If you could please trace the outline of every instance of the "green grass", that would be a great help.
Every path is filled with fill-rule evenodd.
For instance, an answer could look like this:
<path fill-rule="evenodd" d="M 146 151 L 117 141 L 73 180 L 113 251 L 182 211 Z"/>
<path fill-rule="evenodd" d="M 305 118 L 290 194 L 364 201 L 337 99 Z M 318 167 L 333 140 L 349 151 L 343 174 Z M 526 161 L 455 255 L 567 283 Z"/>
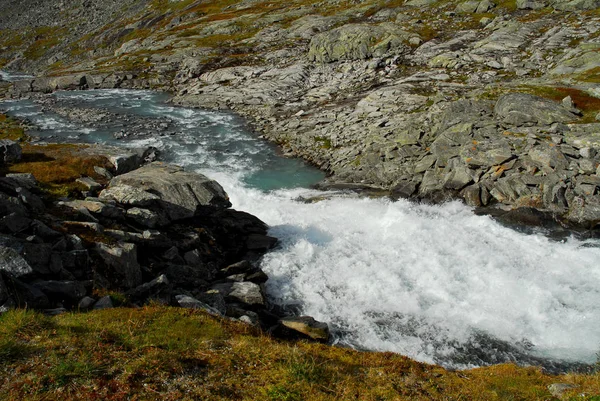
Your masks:
<path fill-rule="evenodd" d="M 213 317 L 198 311 L 160 306 L 150 306 L 136 309 L 117 308 L 87 313 L 65 314 L 50 318 L 35 312 L 22 310 L 11 311 L 0 317 L 0 400 L 60 399 L 65 400 L 190 399 L 227 400 L 370 400 L 531 400 L 552 399 L 546 387 L 555 382 L 571 383 L 580 387 L 566 395 L 582 400 L 591 400 L 600 393 L 600 374 L 554 376 L 545 375 L 538 368 L 520 368 L 510 364 L 457 372 L 447 371 L 439 367 L 418 363 L 396 354 L 363 352 L 306 342 L 288 342 L 272 339 L 251 326 Z"/>

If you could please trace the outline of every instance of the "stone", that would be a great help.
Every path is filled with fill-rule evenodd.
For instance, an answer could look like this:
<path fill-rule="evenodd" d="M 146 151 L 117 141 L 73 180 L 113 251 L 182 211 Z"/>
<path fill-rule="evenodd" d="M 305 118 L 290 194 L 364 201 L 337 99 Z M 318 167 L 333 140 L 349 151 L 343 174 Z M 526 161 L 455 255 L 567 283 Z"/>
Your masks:
<path fill-rule="evenodd" d="M 403 31 L 392 25 L 385 25 L 347 24 L 326 32 L 319 33 L 312 38 L 309 46 L 308 59 L 314 61 L 325 63 L 341 60 L 362 60 L 370 58 L 374 56 L 381 56 L 390 50 L 396 50 L 405 46 L 403 42 L 407 41 L 415 35 Z"/>
<path fill-rule="evenodd" d="M 106 168 L 98 166 L 94 166 L 94 171 L 99 175 L 109 180 L 110 180 L 114 177 L 112 173 L 111 174 Z"/>
<path fill-rule="evenodd" d="M 86 290 L 82 283 L 78 281 L 61 281 L 50 280 L 46 281 L 40 281 L 33 283 L 33 286 L 43 292 L 50 300 L 62 302 L 67 302 L 73 304 L 77 303 L 80 299 L 86 295 Z"/>
<path fill-rule="evenodd" d="M 162 274 L 161 275 L 152 280 L 126 292 L 126 296 L 131 303 L 145 303 L 151 300 L 157 301 L 166 304 L 170 304 L 170 289 L 171 287 L 170 282 L 166 275 Z"/>
<path fill-rule="evenodd" d="M 95 248 L 96 253 L 102 260 L 107 268 L 115 274 L 114 281 L 121 287 L 130 289 L 139 286 L 142 282 L 142 272 L 137 260 L 137 249 L 136 245 L 129 243 L 121 243 L 114 245 L 109 245 L 98 243 Z"/>
<path fill-rule="evenodd" d="M 11 173 L 6 175 L 6 177 L 11 179 L 17 182 L 21 186 L 29 190 L 34 189 L 38 185 L 37 181 L 33 175 L 29 173 Z"/>
<path fill-rule="evenodd" d="M 562 399 L 564 393 L 575 389 L 579 387 L 579 386 L 573 384 L 567 383 L 554 383 L 548 386 L 548 388 L 549 392 L 555 397 Z"/>
<path fill-rule="evenodd" d="M 273 248 L 278 242 L 277 238 L 272 237 L 260 234 L 250 234 L 247 239 L 246 244 L 246 248 L 251 251 L 266 251 Z"/>
<path fill-rule="evenodd" d="M 22 187 L 18 187 L 16 191 L 18 197 L 22 202 L 24 204 L 31 210 L 35 212 L 40 213 L 45 210 L 45 205 L 41 198 Z"/>
<path fill-rule="evenodd" d="M 223 313 L 217 309 L 192 297 L 185 295 L 176 295 L 175 298 L 178 306 L 185 308 L 202 310 L 212 315 L 217 316 L 223 316 Z"/>
<path fill-rule="evenodd" d="M 8 299 L 10 295 L 3 279 L 2 274 L 1 272 L 0 274 L 0 305 L 3 305 Z"/>
<path fill-rule="evenodd" d="M 101 298 L 95 303 L 93 308 L 94 310 L 98 310 L 114 308 L 114 306 L 111 297 L 107 295 Z"/>
<path fill-rule="evenodd" d="M 52 306 L 47 296 L 39 289 L 31 285 L 25 283 L 17 279 L 12 279 L 10 282 L 10 286 L 12 290 L 12 296 L 19 307 L 23 308 L 42 309 L 46 309 Z"/>
<path fill-rule="evenodd" d="M 21 146 L 17 142 L 10 140 L 6 139 L 2 139 L 0 142 L 0 165 L 4 164 L 11 164 L 20 161 L 22 157 L 22 153 Z"/>
<path fill-rule="evenodd" d="M 223 276 L 227 276 L 236 274 L 240 274 L 248 272 L 252 267 L 249 261 L 245 260 L 242 260 L 242 261 L 232 264 L 220 270 L 220 275 Z"/>
<path fill-rule="evenodd" d="M 586 228 L 593 228 L 600 223 L 600 200 L 595 196 L 591 197 L 576 197 L 570 203 L 568 212 L 566 216 L 569 221 Z"/>
<path fill-rule="evenodd" d="M 328 325 L 325 323 L 320 322 L 309 316 L 302 316 L 298 317 L 287 317 L 280 320 L 279 325 L 292 332 L 311 339 L 322 342 L 327 342 L 330 337 L 330 333 Z"/>
<path fill-rule="evenodd" d="M 500 97 L 495 105 L 494 110 L 497 118 L 505 123 L 517 126 L 522 126 L 527 124 L 538 125 L 550 125 L 554 123 L 568 123 L 576 120 L 577 116 L 567 110 L 560 104 L 553 101 L 529 94 L 521 93 L 510 93 Z"/>
<path fill-rule="evenodd" d="M 111 182 L 108 189 L 113 199 L 122 204 L 127 203 L 130 195 L 125 191 L 120 192 L 121 196 L 117 196 L 115 190 L 123 186 L 132 187 L 149 194 L 158 197 L 158 205 L 173 221 L 192 217 L 199 213 L 205 208 L 226 208 L 231 206 L 228 196 L 223 189 L 217 182 L 197 173 L 185 172 L 181 167 L 155 162 L 128 173 L 115 177 Z M 106 197 L 106 190 L 99 194 L 101 198 Z M 137 201 L 135 206 L 142 206 Z"/>
<path fill-rule="evenodd" d="M 88 296 L 85 296 L 78 302 L 77 309 L 81 311 L 86 311 L 92 308 L 93 306 L 96 301 L 95 299 Z"/>
<path fill-rule="evenodd" d="M 87 190 L 93 192 L 95 192 L 101 189 L 102 189 L 102 185 L 95 181 L 93 178 L 89 177 L 81 177 L 76 180 L 76 182 L 80 184 Z"/>
<path fill-rule="evenodd" d="M 0 246 L 0 271 L 4 271 L 13 277 L 19 278 L 33 274 L 34 270 L 32 268 L 22 256 L 15 250 L 11 248 Z"/>
<path fill-rule="evenodd" d="M 122 185 L 106 188 L 100 193 L 99 198 L 104 201 L 108 201 L 112 200 L 124 205 L 138 207 L 143 207 L 151 205 L 160 199 L 159 196 L 133 186 L 120 184 Z"/>
<path fill-rule="evenodd" d="M 16 213 L 12 213 L 6 216 L 5 216 L 0 219 L 0 232 L 10 233 L 14 234 L 22 232 L 28 229 L 32 223 L 31 219 L 22 215 Z"/>
<path fill-rule="evenodd" d="M 517 0 L 516 3 L 517 8 L 520 9 L 538 10 L 543 8 L 547 6 L 547 1 L 523 0 Z"/>
<path fill-rule="evenodd" d="M 127 218 L 128 218 L 140 225 L 149 228 L 153 228 L 157 226 L 160 220 L 160 216 L 156 213 L 150 210 L 141 208 L 133 207 L 135 208 L 128 209 L 126 213 Z"/>
<path fill-rule="evenodd" d="M 225 298 L 235 301 L 250 305 L 254 305 L 265 306 L 266 304 L 262 289 L 259 285 L 254 283 L 248 282 L 234 282 L 231 287 L 230 291 Z"/>

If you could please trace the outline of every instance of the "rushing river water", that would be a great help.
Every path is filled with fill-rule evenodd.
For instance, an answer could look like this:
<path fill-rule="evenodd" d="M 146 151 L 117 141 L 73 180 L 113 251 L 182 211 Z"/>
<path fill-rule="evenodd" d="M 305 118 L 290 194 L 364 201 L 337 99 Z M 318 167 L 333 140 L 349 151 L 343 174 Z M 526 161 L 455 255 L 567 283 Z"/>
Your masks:
<path fill-rule="evenodd" d="M 164 158 L 205 174 L 219 181 L 229 194 L 234 207 L 256 215 L 271 226 L 271 234 L 281 240 L 280 246 L 265 256 L 261 266 L 269 275 L 267 290 L 273 301 L 332 325 L 337 343 L 364 349 L 393 351 L 424 361 L 460 368 L 513 360 L 563 369 L 571 363 L 594 363 L 600 346 L 600 248 L 597 241 L 569 238 L 558 242 L 540 234 L 525 234 L 500 225 L 488 217 L 474 215 L 471 209 L 457 202 L 434 206 L 382 199 L 368 199 L 340 193 L 316 203 L 303 203 L 299 198 L 325 195 L 308 187 L 323 178 L 322 173 L 297 160 L 282 158 L 274 147 L 255 137 L 238 117 L 228 114 L 174 107 L 165 103 L 167 96 L 143 91 L 106 90 L 79 92 L 59 92 L 53 95 L 58 105 L 116 113 L 120 118 L 100 119 L 95 126 L 67 119 L 29 100 L 1 102 L 0 106 L 11 114 L 29 119 L 40 128 L 35 134 L 53 140 L 100 142 L 130 146 L 152 145 L 162 150 Z M 162 126 L 158 133 L 113 139 L 128 133 L 127 122 L 141 120 L 137 130 L 143 132 Z"/>

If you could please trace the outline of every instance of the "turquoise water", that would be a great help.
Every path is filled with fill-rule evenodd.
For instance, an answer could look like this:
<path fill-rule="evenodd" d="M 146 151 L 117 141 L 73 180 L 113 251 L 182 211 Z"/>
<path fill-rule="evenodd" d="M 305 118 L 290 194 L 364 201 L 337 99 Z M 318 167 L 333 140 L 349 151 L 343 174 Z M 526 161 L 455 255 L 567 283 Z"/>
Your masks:
<path fill-rule="evenodd" d="M 118 119 L 103 121 L 98 124 L 81 124 L 44 109 L 41 105 L 27 99 L 0 103 L 0 108 L 7 110 L 8 114 L 26 118 L 40 128 L 31 132 L 44 140 L 71 142 L 105 143 L 124 147 L 146 145 L 157 146 L 163 153 L 163 159 L 176 162 L 183 157 L 191 158 L 195 169 L 208 169 L 220 166 L 239 176 L 242 181 L 250 187 L 266 191 L 286 188 L 307 187 L 317 183 L 325 177 L 324 173 L 300 160 L 283 157 L 275 146 L 258 138 L 240 118 L 232 114 L 177 107 L 167 104 L 168 95 L 148 91 L 98 90 L 86 91 L 56 92 L 53 96 L 64 106 L 78 106 L 119 115 Z M 128 116 L 144 117 L 143 124 L 135 130 L 140 134 L 135 136 L 124 123 Z M 120 132 L 128 136 L 122 139 L 114 139 Z M 167 127 L 159 130 L 153 127 L 159 124 Z"/>

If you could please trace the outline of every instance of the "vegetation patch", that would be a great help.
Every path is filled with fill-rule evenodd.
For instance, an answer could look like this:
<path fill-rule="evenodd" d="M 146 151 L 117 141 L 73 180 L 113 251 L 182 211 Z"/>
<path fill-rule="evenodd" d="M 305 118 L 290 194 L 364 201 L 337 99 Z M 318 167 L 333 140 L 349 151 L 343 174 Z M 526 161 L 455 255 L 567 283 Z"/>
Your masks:
<path fill-rule="evenodd" d="M 457 372 L 447 371 L 439 367 L 418 363 L 397 354 L 363 352 L 306 342 L 285 342 L 268 337 L 251 326 L 213 317 L 199 311 L 159 306 L 148 306 L 136 309 L 118 308 L 79 314 L 64 314 L 50 319 L 32 311 L 18 310 L 8 312 L 0 317 L 0 344 L 13 343 L 0 349 L 5 351 L 0 368 L 0 398 L 8 400 L 36 399 L 89 400 L 162 399 L 167 400 L 192 399 L 229 400 L 395 400 L 404 399 L 427 400 L 536 400 L 553 398 L 546 387 L 558 381 L 579 386 L 564 396 L 591 401 L 598 392 L 599 374 L 583 375 L 573 374 L 554 377 L 546 375 L 536 368 L 521 368 L 510 364 Z"/>
<path fill-rule="evenodd" d="M 0 114 L 0 139 L 7 139 L 15 141 L 23 141 L 28 139 L 29 137 L 25 134 L 25 130 L 22 123 L 3 114 Z"/>

